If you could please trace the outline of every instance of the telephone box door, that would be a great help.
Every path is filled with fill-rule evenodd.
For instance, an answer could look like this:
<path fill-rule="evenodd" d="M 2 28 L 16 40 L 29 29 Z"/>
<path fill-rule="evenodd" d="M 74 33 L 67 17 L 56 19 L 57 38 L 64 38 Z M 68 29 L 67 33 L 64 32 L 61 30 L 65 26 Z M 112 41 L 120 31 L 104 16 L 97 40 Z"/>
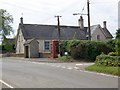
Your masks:
<path fill-rule="evenodd" d="M 51 40 L 51 58 L 58 58 L 59 50 L 59 41 L 53 40 Z"/>

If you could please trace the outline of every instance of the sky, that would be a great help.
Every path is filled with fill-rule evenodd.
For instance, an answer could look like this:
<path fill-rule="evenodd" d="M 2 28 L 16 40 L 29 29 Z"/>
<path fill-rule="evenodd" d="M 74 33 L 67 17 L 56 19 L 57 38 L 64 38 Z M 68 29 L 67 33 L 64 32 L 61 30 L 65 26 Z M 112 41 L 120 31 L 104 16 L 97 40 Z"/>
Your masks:
<path fill-rule="evenodd" d="M 0 0 L 0 8 L 3 9 L 7 10 L 13 17 L 14 18 L 14 22 L 12 25 L 13 29 L 15 32 L 14 37 L 17 33 L 18 26 L 20 22 L 20 17 L 23 17 L 23 22 L 26 24 L 38 24 L 57 25 L 57 19 L 53 16 L 58 15 L 62 16 L 60 19 L 60 23 L 61 25 L 74 26 L 78 26 L 78 20 L 80 16 L 81 15 L 74 16 L 73 13 L 78 13 L 87 14 L 87 0 Z M 115 36 L 116 31 L 118 28 L 118 1 L 120 0 L 90 0 L 90 16 L 91 26 L 94 25 L 100 24 L 103 28 L 103 21 L 107 21 L 107 27 L 113 36 Z M 87 26 L 87 15 L 83 15 L 84 21 L 84 26 L 88 27 Z"/>

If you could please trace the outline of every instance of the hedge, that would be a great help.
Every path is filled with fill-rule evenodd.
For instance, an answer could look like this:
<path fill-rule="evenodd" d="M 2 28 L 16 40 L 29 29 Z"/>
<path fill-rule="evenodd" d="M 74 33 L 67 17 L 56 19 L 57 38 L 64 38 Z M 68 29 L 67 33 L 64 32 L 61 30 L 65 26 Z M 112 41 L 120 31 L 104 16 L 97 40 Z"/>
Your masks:
<path fill-rule="evenodd" d="M 120 56 L 112 56 L 104 55 L 100 55 L 96 57 L 96 59 L 95 63 L 98 65 L 110 66 L 114 66 L 115 67 L 120 66 Z"/>
<path fill-rule="evenodd" d="M 70 41 L 61 41 L 61 49 L 63 54 L 61 55 L 64 55 L 64 50 L 66 53 L 66 50 L 73 59 L 79 59 L 77 60 L 82 59 L 83 59 L 91 61 L 95 61 L 96 57 L 97 56 L 101 54 L 103 52 L 106 54 L 110 53 L 108 52 L 113 52 L 113 49 L 106 44 L 107 43 L 102 42 L 88 41 L 73 40 L 68 40 Z"/>

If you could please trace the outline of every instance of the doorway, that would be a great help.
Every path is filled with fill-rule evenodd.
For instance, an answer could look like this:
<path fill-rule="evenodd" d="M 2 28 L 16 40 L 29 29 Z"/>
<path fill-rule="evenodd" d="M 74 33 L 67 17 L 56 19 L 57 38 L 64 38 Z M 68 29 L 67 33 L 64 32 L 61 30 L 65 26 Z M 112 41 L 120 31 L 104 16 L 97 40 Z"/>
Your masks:
<path fill-rule="evenodd" d="M 25 45 L 25 58 L 29 58 L 29 51 L 27 50 L 29 50 L 27 45 L 26 47 Z"/>

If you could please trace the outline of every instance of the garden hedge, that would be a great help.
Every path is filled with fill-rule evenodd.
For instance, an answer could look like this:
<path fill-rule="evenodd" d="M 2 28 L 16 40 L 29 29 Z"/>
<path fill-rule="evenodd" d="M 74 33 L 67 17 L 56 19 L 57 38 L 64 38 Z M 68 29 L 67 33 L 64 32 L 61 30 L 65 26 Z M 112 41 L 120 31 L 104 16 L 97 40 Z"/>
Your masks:
<path fill-rule="evenodd" d="M 115 67 L 120 66 L 120 56 L 114 56 L 104 55 L 100 55 L 96 57 L 96 59 L 95 63 L 98 65 L 110 66 L 114 66 Z"/>
<path fill-rule="evenodd" d="M 77 60 L 83 59 L 91 61 L 95 61 L 96 57 L 97 56 L 101 54 L 103 51 L 103 53 L 108 54 L 109 52 L 113 52 L 113 49 L 104 42 L 98 42 L 92 41 L 88 41 L 74 40 L 71 40 L 67 41 L 61 41 L 61 45 L 62 55 L 64 55 L 64 52 L 68 52 L 70 56 L 74 59 L 79 59 Z"/>

